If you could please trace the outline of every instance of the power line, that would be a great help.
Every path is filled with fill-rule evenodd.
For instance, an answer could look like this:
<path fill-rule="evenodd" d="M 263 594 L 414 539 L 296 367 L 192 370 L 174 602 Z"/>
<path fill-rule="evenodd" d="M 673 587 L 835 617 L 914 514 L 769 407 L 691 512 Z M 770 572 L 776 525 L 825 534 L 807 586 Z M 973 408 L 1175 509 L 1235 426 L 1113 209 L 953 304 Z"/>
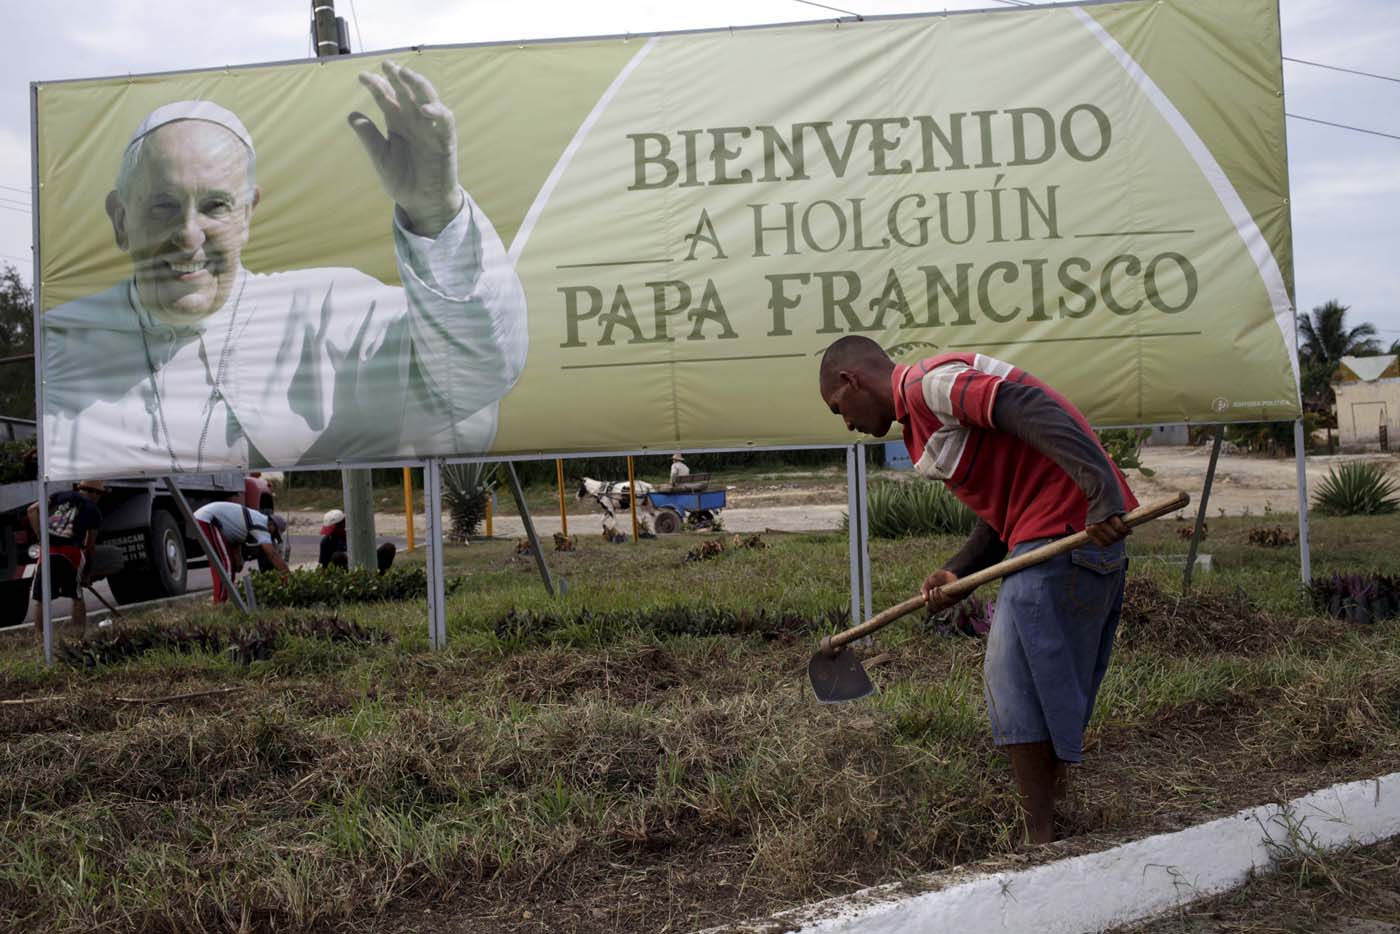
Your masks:
<path fill-rule="evenodd" d="M 856 17 L 858 19 L 863 19 L 862 15 L 855 12 L 816 2 L 812 0 L 794 0 L 794 2 Z"/>
<path fill-rule="evenodd" d="M 27 208 L 23 208 L 13 207 L 6 204 L 0 203 L 0 209 L 9 210 L 18 213 L 31 214 L 32 212 Z"/>
<path fill-rule="evenodd" d="M 1400 78 L 1372 73 L 1318 62 L 1284 56 L 1283 60 L 1325 69 L 1399 83 Z"/>
<path fill-rule="evenodd" d="M 354 0 L 350 0 L 350 6 L 355 29 L 357 42 L 359 45 L 359 51 L 363 53 L 366 49 L 360 31 L 357 13 L 355 7 Z"/>
<path fill-rule="evenodd" d="M 13 186 L 4 185 L 0 185 L 0 189 L 3 189 L 24 194 L 31 194 L 32 189 L 26 187 L 22 188 Z"/>
<path fill-rule="evenodd" d="M 1290 113 L 1284 115 L 1290 118 L 1324 125 L 1370 135 L 1400 140 L 1400 135 L 1392 134 L 1314 118 Z"/>
<path fill-rule="evenodd" d="M 0 203 L 5 203 L 28 208 L 31 206 L 30 202 L 23 201 L 2 197 L 0 197 Z"/>

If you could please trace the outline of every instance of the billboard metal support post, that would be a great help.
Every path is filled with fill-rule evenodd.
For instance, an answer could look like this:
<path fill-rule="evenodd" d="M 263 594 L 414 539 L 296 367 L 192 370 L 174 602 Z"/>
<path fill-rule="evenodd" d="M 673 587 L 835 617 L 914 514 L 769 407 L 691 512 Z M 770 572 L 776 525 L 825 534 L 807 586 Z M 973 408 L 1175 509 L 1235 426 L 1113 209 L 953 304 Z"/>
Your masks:
<path fill-rule="evenodd" d="M 568 529 L 564 482 L 563 459 L 555 458 L 556 477 L 558 489 L 561 526 L 562 534 L 567 538 L 569 534 Z"/>
<path fill-rule="evenodd" d="M 568 591 L 566 583 L 561 577 L 557 591 L 549 568 L 544 556 L 513 462 L 507 460 L 506 465 L 509 484 L 541 577 L 549 594 L 561 596 Z"/>
<path fill-rule="evenodd" d="M 632 539 L 634 544 L 639 544 L 640 540 L 637 513 L 637 500 L 635 474 L 634 456 L 628 455 L 627 460 L 629 491 L 629 501 L 632 531 Z"/>
<path fill-rule="evenodd" d="M 869 551 L 868 474 L 867 448 L 863 444 L 856 446 L 857 490 L 860 518 L 860 560 L 863 601 L 863 615 L 867 618 L 874 615 L 872 573 Z"/>
<path fill-rule="evenodd" d="M 347 525 L 349 558 L 352 567 L 376 567 L 374 513 L 372 475 L 369 469 L 347 469 L 342 469 L 342 479 Z"/>
<path fill-rule="evenodd" d="M 403 467 L 403 481 L 406 527 L 406 551 L 412 553 L 415 549 L 414 509 L 412 479 L 412 468 Z"/>
<path fill-rule="evenodd" d="M 38 487 L 40 550 L 41 602 L 40 609 L 45 666 L 52 667 L 53 661 L 52 583 L 48 523 L 48 483 L 41 477 Z"/>
<path fill-rule="evenodd" d="M 1308 587 L 1312 580 L 1310 550 L 1308 512 L 1308 500 L 1306 470 L 1305 430 L 1303 422 L 1300 418 L 1294 424 L 1295 453 L 1298 493 L 1300 568 L 1302 584 Z"/>
<path fill-rule="evenodd" d="M 166 487 L 186 523 L 193 529 L 208 560 L 211 571 L 215 574 L 239 610 L 245 613 L 249 612 L 249 607 L 245 602 L 241 593 L 235 586 L 229 570 L 220 562 L 214 549 L 195 517 L 182 492 L 176 483 L 174 476 L 166 476 L 164 482 Z"/>
<path fill-rule="evenodd" d="M 443 541 L 441 483 L 441 459 L 429 459 L 424 465 L 424 493 L 428 546 L 428 552 L 426 564 L 429 619 L 429 645 L 432 650 L 439 651 L 447 647 L 447 632 L 445 618 L 445 586 L 443 556 Z"/>
<path fill-rule="evenodd" d="M 38 498 L 40 556 L 39 567 L 41 591 L 40 612 L 44 660 L 47 667 L 53 666 L 52 580 L 50 570 L 48 521 L 48 492 L 45 430 L 44 426 L 45 396 L 43 335 L 41 317 L 43 283 L 40 259 L 39 161 L 37 123 L 39 85 L 30 83 L 31 148 L 32 236 L 33 253 L 32 294 L 36 416 L 36 439 L 38 451 Z"/>
<path fill-rule="evenodd" d="M 1211 453 L 1202 493 L 1197 511 L 1197 515 L 1190 542 L 1183 577 L 1182 589 L 1183 595 L 1189 592 L 1192 576 L 1200 541 L 1202 537 L 1205 524 L 1207 507 L 1223 439 L 1224 425 L 1217 425 L 1213 438 Z"/>
<path fill-rule="evenodd" d="M 863 502 L 860 471 L 857 454 L 859 446 L 847 446 L 848 518 L 848 534 L 850 563 L 851 615 L 853 625 L 862 622 L 864 618 L 864 596 L 867 591 L 867 585 L 864 579 L 866 563 L 862 558 L 865 553 L 865 531 L 863 525 Z"/>

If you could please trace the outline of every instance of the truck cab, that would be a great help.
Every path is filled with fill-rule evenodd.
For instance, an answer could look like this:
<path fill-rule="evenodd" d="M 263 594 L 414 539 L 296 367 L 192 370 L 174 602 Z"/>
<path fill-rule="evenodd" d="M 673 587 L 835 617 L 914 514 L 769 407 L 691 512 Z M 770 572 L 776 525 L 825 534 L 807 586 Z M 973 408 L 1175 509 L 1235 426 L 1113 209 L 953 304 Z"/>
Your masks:
<path fill-rule="evenodd" d="M 188 569 L 208 566 L 195 529 L 184 520 L 162 479 L 143 478 L 107 480 L 107 490 L 97 505 L 104 515 L 98 543 L 119 547 L 125 560 L 121 570 L 107 578 L 113 595 L 119 603 L 129 604 L 185 593 Z M 34 574 L 38 573 L 38 537 L 25 516 L 28 506 L 39 498 L 39 483 L 34 478 L 0 485 L 0 625 L 22 624 L 27 614 Z M 176 481 L 192 510 L 217 500 L 234 500 L 265 513 L 275 512 L 275 500 L 267 480 L 259 473 L 241 474 L 237 470 L 204 474 L 181 475 Z M 50 483 L 51 494 L 58 487 Z"/>

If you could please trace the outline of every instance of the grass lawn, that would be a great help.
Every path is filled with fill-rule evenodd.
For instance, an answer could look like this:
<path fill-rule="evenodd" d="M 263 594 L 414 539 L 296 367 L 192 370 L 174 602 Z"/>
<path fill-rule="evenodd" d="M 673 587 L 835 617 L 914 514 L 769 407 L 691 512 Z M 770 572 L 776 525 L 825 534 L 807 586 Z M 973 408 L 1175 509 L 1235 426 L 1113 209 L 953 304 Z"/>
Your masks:
<path fill-rule="evenodd" d="M 261 613 L 260 622 L 280 632 L 250 664 L 216 651 L 162 649 L 95 669 L 42 668 L 28 632 L 0 636 L 0 807 L 0 928 L 11 930 L 143 930 L 316 929 L 443 932 L 692 930 L 1011 850 L 1016 818 L 1007 765 L 991 748 L 981 695 L 981 641 L 936 635 L 927 622 L 910 618 L 879 636 L 878 696 L 852 705 L 819 706 L 805 684 L 805 665 L 821 633 L 843 623 L 849 603 L 844 535 L 770 535 L 763 550 L 731 548 L 709 561 L 683 560 L 704 534 L 617 545 L 582 537 L 577 551 L 547 555 L 570 593 L 553 601 L 510 541 L 449 548 L 448 573 L 467 575 L 448 602 L 449 650 L 429 652 L 423 602 Z M 1170 519 L 1133 535 L 1129 604 L 1063 828 L 1092 847 L 1400 767 L 1400 620 L 1357 629 L 1313 615 L 1297 584 L 1297 548 L 1248 545 L 1250 527 L 1295 523 L 1284 515 L 1211 521 L 1205 548 L 1217 565 L 1183 601 L 1178 568 L 1152 557 L 1186 550 Z M 1314 521 L 1314 570 L 1395 569 L 1400 517 Z M 958 543 L 951 538 L 872 542 L 875 599 L 881 606 L 902 600 Z M 249 630 L 234 613 L 190 605 L 149 615 L 165 627 Z M 389 641 L 330 641 L 315 621 L 334 614 Z"/>
<path fill-rule="evenodd" d="M 1119 930 L 1116 934 L 1380 934 L 1400 928 L 1400 841 L 1395 841 L 1336 852 L 1307 851 L 1281 862 L 1273 872 L 1259 874 L 1237 890 L 1196 903 L 1174 915 Z"/>

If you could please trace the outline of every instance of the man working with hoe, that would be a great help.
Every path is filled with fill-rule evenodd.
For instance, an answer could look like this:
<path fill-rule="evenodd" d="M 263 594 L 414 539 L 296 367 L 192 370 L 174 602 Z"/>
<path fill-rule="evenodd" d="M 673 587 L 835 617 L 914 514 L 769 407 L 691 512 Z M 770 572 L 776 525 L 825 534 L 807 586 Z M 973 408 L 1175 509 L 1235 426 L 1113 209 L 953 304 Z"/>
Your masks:
<path fill-rule="evenodd" d="M 985 695 L 995 743 L 1007 747 L 1031 843 L 1054 840 L 1054 805 L 1067 788 L 1069 764 L 1081 762 L 1083 735 L 1108 663 L 1121 607 L 1127 561 L 1121 539 L 1130 532 L 1122 517 L 1138 504 L 1083 416 L 1068 400 L 1023 370 L 979 354 L 942 354 L 913 365 L 896 365 L 876 342 L 850 335 L 829 346 L 821 363 L 820 390 L 824 402 L 853 430 L 880 437 L 898 420 L 917 473 L 943 483 L 979 517 L 965 546 L 922 584 L 923 599 L 934 612 L 956 603 L 941 588 L 969 574 L 1063 536 L 1083 530 L 1091 543 L 1004 578 L 988 640 L 984 669 Z"/>

